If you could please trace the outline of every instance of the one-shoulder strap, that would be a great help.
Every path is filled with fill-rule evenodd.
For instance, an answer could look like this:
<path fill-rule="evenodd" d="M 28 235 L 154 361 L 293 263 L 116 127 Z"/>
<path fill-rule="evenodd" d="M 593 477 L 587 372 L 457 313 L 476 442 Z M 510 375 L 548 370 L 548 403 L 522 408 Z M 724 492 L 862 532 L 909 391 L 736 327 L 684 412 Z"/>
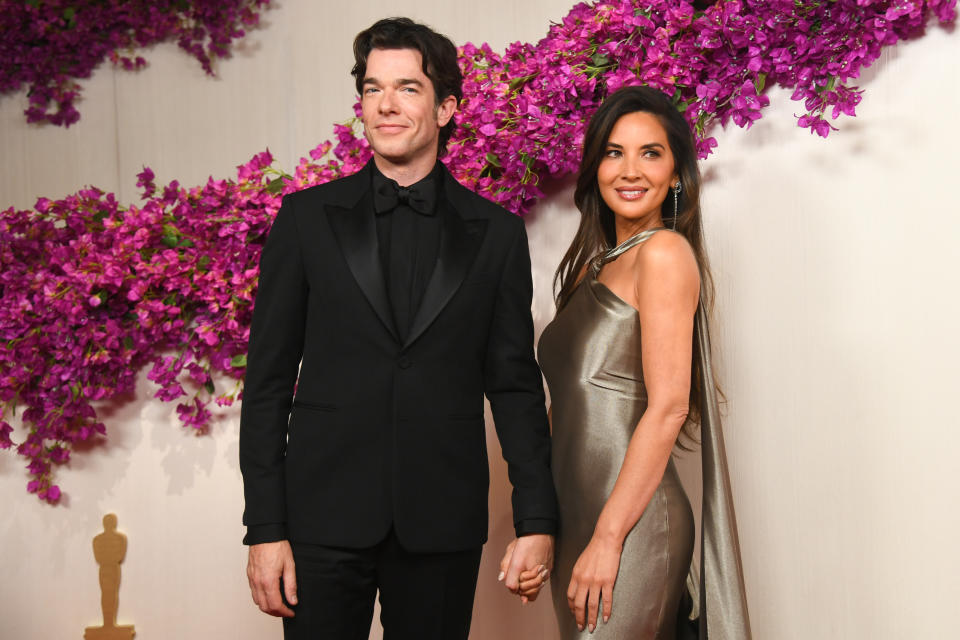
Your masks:
<path fill-rule="evenodd" d="M 646 241 L 657 232 L 662 230 L 666 227 L 657 227 L 637 233 L 615 247 L 598 255 L 593 259 L 592 264 L 594 271 L 598 272 L 603 265 L 615 259 L 628 250 Z"/>

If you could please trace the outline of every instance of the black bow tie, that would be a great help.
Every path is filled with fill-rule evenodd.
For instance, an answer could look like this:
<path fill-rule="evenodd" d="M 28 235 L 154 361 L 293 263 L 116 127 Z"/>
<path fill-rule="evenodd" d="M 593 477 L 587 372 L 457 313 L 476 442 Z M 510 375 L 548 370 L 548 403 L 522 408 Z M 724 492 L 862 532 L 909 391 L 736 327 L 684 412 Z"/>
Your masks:
<path fill-rule="evenodd" d="M 393 180 L 385 179 L 377 186 L 374 192 L 374 204 L 376 212 L 380 214 L 390 212 L 400 205 L 406 205 L 423 215 L 434 215 L 434 207 L 435 192 L 433 180 L 428 178 L 408 187 L 401 187 Z"/>

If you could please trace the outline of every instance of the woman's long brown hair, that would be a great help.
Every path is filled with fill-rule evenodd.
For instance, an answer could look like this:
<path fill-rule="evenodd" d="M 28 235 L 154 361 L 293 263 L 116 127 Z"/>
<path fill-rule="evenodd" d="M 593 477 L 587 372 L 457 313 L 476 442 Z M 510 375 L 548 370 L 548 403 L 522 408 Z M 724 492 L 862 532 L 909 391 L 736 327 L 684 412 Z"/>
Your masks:
<path fill-rule="evenodd" d="M 604 156 L 611 131 L 618 120 L 627 113 L 644 112 L 655 116 L 664 128 L 682 186 L 678 199 L 676 220 L 674 220 L 671 194 L 660 211 L 664 222 L 686 238 L 694 252 L 701 273 L 700 302 L 708 312 L 712 305 L 714 291 L 712 278 L 704 246 L 700 205 L 701 181 L 693 136 L 689 126 L 667 96 L 655 89 L 641 86 L 631 86 L 619 90 L 608 97 L 592 117 L 585 133 L 583 153 L 574 198 L 575 203 L 581 214 L 580 225 L 555 274 L 554 285 L 558 313 L 565 307 L 590 260 L 598 254 L 616 245 L 614 213 L 601 197 L 597 179 L 598 168 Z M 694 360 L 692 364 L 688 419 L 681 433 L 694 441 L 692 425 L 700 422 L 703 384 L 716 384 L 713 380 L 703 381 L 702 366 L 694 348 Z"/>

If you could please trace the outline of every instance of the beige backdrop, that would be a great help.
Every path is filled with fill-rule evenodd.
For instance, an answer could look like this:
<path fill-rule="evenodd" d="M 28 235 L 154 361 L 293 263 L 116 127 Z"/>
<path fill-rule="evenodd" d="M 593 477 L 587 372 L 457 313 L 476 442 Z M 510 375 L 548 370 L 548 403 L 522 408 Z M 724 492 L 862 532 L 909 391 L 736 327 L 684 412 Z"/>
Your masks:
<path fill-rule="evenodd" d="M 706 228 L 719 291 L 714 333 L 728 403 L 726 431 L 755 637 L 761 640 L 902 639 L 948 636 L 942 629 L 960 592 L 960 563 L 952 542 L 959 524 L 960 489 L 949 462 L 960 448 L 960 424 L 952 408 L 960 346 L 954 327 L 960 278 L 954 260 L 960 225 L 955 198 L 960 39 L 937 28 L 927 37 L 889 51 L 862 81 L 867 93 L 856 119 L 845 119 L 827 142 L 793 126 L 800 108 L 784 91 L 771 91 L 772 106 L 754 129 L 718 131 L 719 149 L 704 165 Z M 23 124 L 24 94 L 0 98 L 0 205 L 28 206 L 39 196 L 59 197 L 89 183 L 117 192 L 123 203 L 136 198 L 135 174 L 149 164 L 161 180 L 176 178 L 187 185 L 226 175 L 266 146 L 287 169 L 349 115 L 354 92 L 349 75 L 351 36 L 383 15 L 405 14 L 430 23 L 459 43 L 489 41 L 496 50 L 515 40 L 537 40 L 571 8 L 567 0 L 448 2 L 437 0 L 351 3 L 287 0 L 278 4 L 210 81 L 195 62 L 169 44 L 147 51 L 150 67 L 136 75 L 102 67 L 85 86 L 81 122 L 67 130 Z M 91 544 L 105 512 L 116 512 L 129 541 L 120 598 L 119 621 L 136 623 L 139 638 L 280 638 L 279 623 L 253 608 L 244 577 L 236 411 L 225 413 L 209 437 L 195 437 L 178 426 L 173 406 L 150 400 L 151 386 L 143 380 L 136 395 L 105 409 L 110 442 L 78 454 L 58 476 L 69 495 L 55 508 L 26 495 L 22 462 L 8 452 L 0 455 L 4 587 L 0 599 L 0 637 L 33 640 L 80 638 L 84 627 L 99 623 L 99 594 Z M 555 639 L 555 624 L 546 600 L 523 608 L 495 583 L 496 563 L 512 529 L 504 464 L 493 454 L 490 540 L 482 564 L 472 639 Z M 553 270 L 577 223 L 569 185 L 553 185 L 550 196 L 528 219 L 536 292 L 534 311 L 538 332 L 553 315 L 549 289 Z M 423 616 L 431 616 L 431 594 L 424 594 Z M 376 621 L 370 637 L 382 637 Z"/>

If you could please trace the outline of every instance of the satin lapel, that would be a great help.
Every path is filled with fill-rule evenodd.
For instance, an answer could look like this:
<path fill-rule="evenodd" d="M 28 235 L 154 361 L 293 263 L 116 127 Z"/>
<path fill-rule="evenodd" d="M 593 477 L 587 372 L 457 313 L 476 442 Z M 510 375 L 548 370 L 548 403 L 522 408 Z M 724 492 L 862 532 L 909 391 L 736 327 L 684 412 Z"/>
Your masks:
<path fill-rule="evenodd" d="M 373 214 L 373 196 L 370 190 L 366 189 L 364 194 L 352 208 L 345 208 L 334 205 L 325 205 L 330 225 L 352 274 L 365 296 L 384 325 L 398 342 L 399 338 L 394 326 L 393 319 L 379 254 L 375 220 Z"/>
<path fill-rule="evenodd" d="M 486 220 L 472 220 L 466 223 L 446 198 L 441 198 L 437 205 L 442 224 L 437 263 L 424 293 L 421 304 L 414 317 L 404 348 L 410 346 L 432 323 L 454 295 L 464 279 L 475 258 L 485 232 Z"/>

